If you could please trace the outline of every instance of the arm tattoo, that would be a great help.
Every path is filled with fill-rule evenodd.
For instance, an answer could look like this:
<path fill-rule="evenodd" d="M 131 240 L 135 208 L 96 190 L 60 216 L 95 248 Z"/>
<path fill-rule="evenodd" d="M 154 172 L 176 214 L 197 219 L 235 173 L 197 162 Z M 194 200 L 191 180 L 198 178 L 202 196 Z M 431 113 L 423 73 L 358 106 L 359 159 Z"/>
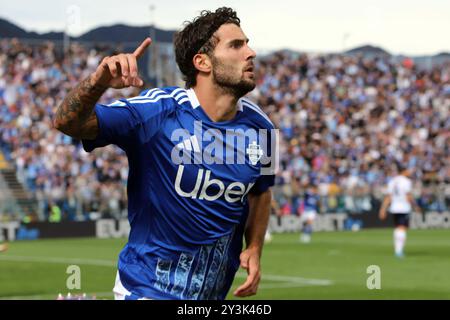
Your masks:
<path fill-rule="evenodd" d="M 96 137 L 98 130 L 97 120 L 93 110 L 95 105 L 107 88 L 104 86 L 91 84 L 91 76 L 82 81 L 73 89 L 69 92 L 57 110 L 55 117 L 54 124 L 57 129 L 73 137 L 93 139 Z"/>

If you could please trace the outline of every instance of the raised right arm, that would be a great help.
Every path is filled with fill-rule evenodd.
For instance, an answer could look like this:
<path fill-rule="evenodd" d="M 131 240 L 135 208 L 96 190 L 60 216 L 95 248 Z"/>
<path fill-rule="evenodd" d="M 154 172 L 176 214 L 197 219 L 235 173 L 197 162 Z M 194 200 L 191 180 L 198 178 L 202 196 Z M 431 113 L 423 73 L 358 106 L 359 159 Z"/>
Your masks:
<path fill-rule="evenodd" d="M 75 88 L 70 91 L 57 109 L 53 122 L 54 127 L 58 130 L 74 138 L 92 140 L 96 138 L 98 134 L 98 122 L 94 110 L 95 105 L 103 94 L 109 88 L 114 88 L 118 89 L 131 86 L 140 87 L 143 85 L 143 81 L 138 76 L 137 60 L 142 56 L 145 50 L 151 43 L 151 38 L 146 38 L 136 50 L 131 54 L 121 54 L 104 58 L 94 73 L 79 83 Z"/>

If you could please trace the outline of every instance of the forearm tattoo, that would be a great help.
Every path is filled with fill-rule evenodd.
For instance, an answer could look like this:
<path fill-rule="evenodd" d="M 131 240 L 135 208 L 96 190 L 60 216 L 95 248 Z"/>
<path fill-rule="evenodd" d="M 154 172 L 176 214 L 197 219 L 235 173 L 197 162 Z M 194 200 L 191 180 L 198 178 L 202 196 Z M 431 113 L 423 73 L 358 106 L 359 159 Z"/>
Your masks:
<path fill-rule="evenodd" d="M 79 137 L 86 134 L 89 136 L 96 134 L 97 129 L 96 125 L 92 126 L 88 126 L 92 117 L 93 111 L 95 105 L 107 88 L 107 87 L 99 85 L 92 85 L 89 77 L 79 83 L 75 88 L 70 91 L 56 111 L 55 120 L 55 127 L 69 135 Z M 95 132 L 89 132 L 89 127 L 95 128 Z"/>

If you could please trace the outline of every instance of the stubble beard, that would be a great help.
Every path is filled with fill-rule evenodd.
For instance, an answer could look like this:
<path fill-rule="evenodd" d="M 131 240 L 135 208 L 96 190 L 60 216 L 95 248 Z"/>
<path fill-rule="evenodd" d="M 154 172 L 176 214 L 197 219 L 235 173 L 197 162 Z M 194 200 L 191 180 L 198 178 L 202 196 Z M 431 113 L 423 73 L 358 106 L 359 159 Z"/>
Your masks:
<path fill-rule="evenodd" d="M 256 87 L 256 83 L 254 79 L 245 79 L 242 77 L 235 76 L 229 71 L 234 69 L 232 67 L 228 67 L 218 59 L 212 56 L 213 70 L 213 80 L 216 86 L 218 86 L 225 93 L 232 95 L 238 99 L 244 96 L 251 91 Z"/>

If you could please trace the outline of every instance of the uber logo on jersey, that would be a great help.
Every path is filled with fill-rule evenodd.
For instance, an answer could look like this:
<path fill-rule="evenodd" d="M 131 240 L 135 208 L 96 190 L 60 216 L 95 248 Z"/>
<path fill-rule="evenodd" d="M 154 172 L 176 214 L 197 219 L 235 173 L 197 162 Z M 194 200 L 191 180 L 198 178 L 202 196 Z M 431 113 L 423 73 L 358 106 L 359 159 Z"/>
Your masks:
<path fill-rule="evenodd" d="M 181 182 L 183 177 L 184 165 L 179 165 L 175 182 L 175 189 L 178 195 L 194 199 L 213 201 L 219 199 L 223 194 L 226 201 L 232 203 L 236 202 L 240 200 L 243 201 L 244 197 L 250 190 L 253 187 L 254 183 L 249 183 L 247 186 L 240 182 L 233 182 L 226 186 L 225 186 L 224 182 L 219 179 L 211 179 L 211 170 L 198 169 L 198 171 L 194 188 L 190 191 L 184 191 L 181 187 Z M 208 187 L 210 193 L 216 191 L 216 194 L 208 194 Z"/>

